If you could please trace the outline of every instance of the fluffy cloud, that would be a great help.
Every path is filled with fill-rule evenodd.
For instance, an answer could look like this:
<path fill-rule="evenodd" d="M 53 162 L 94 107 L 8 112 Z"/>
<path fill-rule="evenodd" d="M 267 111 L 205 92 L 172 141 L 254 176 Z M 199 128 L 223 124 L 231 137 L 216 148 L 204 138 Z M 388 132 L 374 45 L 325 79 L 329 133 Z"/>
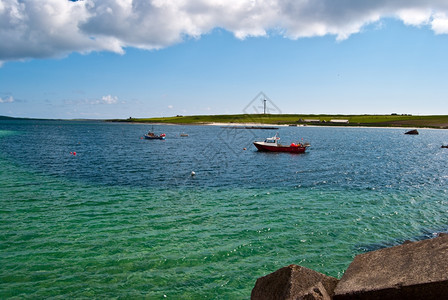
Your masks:
<path fill-rule="evenodd" d="M 14 98 L 11 96 L 10 96 L 4 99 L 2 98 L 0 98 L 0 103 L 10 103 L 14 102 Z"/>
<path fill-rule="evenodd" d="M 431 26 L 435 33 L 438 34 L 448 34 L 448 18 L 447 14 L 443 13 L 438 13 L 434 15 L 434 17 L 431 22 Z"/>
<path fill-rule="evenodd" d="M 87 53 L 93 51 L 110 51 L 124 54 L 124 47 L 135 47 L 145 49 L 158 49 L 180 42 L 186 38 L 197 38 L 217 27 L 230 31 L 238 38 L 243 39 L 249 36 L 266 36 L 270 33 L 278 34 L 293 39 L 316 36 L 333 35 L 340 41 L 361 30 L 363 26 L 386 17 L 400 18 L 407 25 L 417 26 L 428 25 L 437 34 L 448 34 L 448 2 L 444 0 L 377 0 L 373 1 L 347 0 L 172 0 L 12 0 L 0 0 L 0 62 L 30 58 L 60 57 L 73 52 Z"/>
<path fill-rule="evenodd" d="M 114 96 L 116 97 L 109 95 L 105 96 L 103 96 L 101 100 L 101 103 L 108 104 L 113 104 L 118 102 L 118 97 Z"/>

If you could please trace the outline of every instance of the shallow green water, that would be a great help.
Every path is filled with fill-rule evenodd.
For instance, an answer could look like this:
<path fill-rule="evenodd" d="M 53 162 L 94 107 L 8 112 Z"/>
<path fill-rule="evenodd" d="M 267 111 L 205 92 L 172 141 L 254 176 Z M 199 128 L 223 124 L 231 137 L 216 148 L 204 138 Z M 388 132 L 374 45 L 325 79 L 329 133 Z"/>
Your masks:
<path fill-rule="evenodd" d="M 256 279 L 288 264 L 299 264 L 339 278 L 354 256 L 364 251 L 410 239 L 419 239 L 447 229 L 448 197 L 447 187 L 448 173 L 445 169 L 448 153 L 439 147 L 447 136 L 444 131 L 424 131 L 418 139 L 406 140 L 399 130 L 386 129 L 380 138 L 374 129 L 348 129 L 306 128 L 300 133 L 313 137 L 311 150 L 305 155 L 268 155 L 251 150 L 232 154 L 233 150 L 215 146 L 228 144 L 220 128 L 167 126 L 158 128 L 167 132 L 167 141 L 162 145 L 139 139 L 144 126 L 62 123 L 5 124 L 0 129 L 0 192 L 1 196 L 0 225 L 0 298 L 90 297 L 97 298 L 125 298 L 248 299 Z M 226 163 L 219 159 L 197 159 L 194 154 L 202 151 L 204 144 L 225 156 Z M 396 144 L 383 145 L 387 150 L 373 146 L 382 139 L 396 140 Z M 191 133 L 188 141 L 173 137 L 177 131 Z M 284 136 L 293 135 L 295 129 L 285 128 L 279 132 Z M 410 142 L 420 155 L 401 146 Z M 119 137 L 112 146 L 104 135 Z M 236 140 L 239 149 L 247 140 L 241 138 Z M 239 134 L 267 135 L 266 131 Z M 371 147 L 361 147 L 362 140 L 371 143 Z M 209 138 L 221 135 L 212 146 Z M 197 174 L 193 179 L 189 174 L 193 168 Z M 347 145 L 344 149 L 333 146 L 339 144 Z M 79 135 L 63 134 L 71 130 Z M 77 150 L 76 157 L 68 153 Z"/>

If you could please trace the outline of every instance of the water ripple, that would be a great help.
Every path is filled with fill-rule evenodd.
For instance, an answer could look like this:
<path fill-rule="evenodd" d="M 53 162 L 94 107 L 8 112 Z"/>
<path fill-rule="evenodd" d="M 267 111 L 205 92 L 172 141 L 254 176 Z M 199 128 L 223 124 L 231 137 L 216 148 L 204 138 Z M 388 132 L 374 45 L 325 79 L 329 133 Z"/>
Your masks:
<path fill-rule="evenodd" d="M 448 228 L 447 152 L 437 146 L 447 137 L 444 130 L 421 130 L 421 136 L 409 138 L 399 129 L 327 128 L 281 128 L 280 133 L 285 140 L 312 137 L 312 146 L 305 155 L 258 153 L 249 143 L 254 139 L 263 139 L 268 133 L 264 131 L 241 131 L 237 139 L 215 127 L 197 126 L 186 127 L 170 126 L 155 127 L 167 134 L 167 141 L 150 141 L 139 139 L 148 126 L 115 124 L 43 121 L 0 126 L 0 260 L 0 298 L 165 298 L 247 298 L 256 278 L 289 264 L 296 263 L 339 278 L 353 257 L 361 252 L 399 243 L 406 239 L 417 240 Z M 179 132 L 191 133 L 188 139 L 176 138 Z M 196 176 L 189 175 L 194 169 Z"/>

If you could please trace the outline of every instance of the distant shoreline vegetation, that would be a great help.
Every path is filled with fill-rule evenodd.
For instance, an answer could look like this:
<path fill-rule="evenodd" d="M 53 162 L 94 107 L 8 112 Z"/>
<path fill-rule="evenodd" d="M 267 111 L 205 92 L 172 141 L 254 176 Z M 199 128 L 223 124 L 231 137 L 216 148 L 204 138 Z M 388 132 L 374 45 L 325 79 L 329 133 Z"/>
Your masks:
<path fill-rule="evenodd" d="M 103 121 L 110 122 L 162 124 L 193 125 L 209 125 L 217 123 L 236 125 L 241 124 L 264 124 L 269 125 L 304 126 L 310 125 L 317 126 L 341 126 L 364 127 L 402 127 L 425 128 L 448 129 L 448 115 L 419 115 L 401 114 L 379 115 L 355 115 L 299 114 L 237 114 L 235 115 L 203 115 L 183 116 L 179 115 L 171 117 L 143 118 L 111 119 L 104 120 L 94 119 L 70 119 L 70 121 Z M 63 119 L 18 118 L 6 116 L 0 116 L 0 120 L 34 120 L 63 121 Z"/>
<path fill-rule="evenodd" d="M 180 115 L 171 117 L 143 118 L 111 119 L 105 121 L 112 122 L 149 123 L 157 123 L 187 125 L 204 125 L 216 123 L 241 124 L 247 124 L 252 123 L 261 124 L 298 126 L 302 125 L 325 126 L 347 126 L 386 127 L 405 127 L 428 128 L 448 129 L 448 115 L 442 115 L 416 116 L 408 114 L 372 115 L 327 115 L 281 114 L 238 114 L 236 115 L 207 115 L 185 116 Z"/>

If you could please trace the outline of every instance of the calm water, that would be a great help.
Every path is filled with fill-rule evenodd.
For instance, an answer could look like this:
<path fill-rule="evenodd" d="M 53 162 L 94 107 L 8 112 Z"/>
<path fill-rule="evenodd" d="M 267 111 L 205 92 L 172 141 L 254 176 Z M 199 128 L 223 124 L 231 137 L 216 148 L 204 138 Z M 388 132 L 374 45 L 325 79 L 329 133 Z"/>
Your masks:
<path fill-rule="evenodd" d="M 418 136 L 404 136 L 404 129 L 287 127 L 277 130 L 285 143 L 304 139 L 313 145 L 306 154 L 259 153 L 250 142 L 274 135 L 276 131 L 227 129 L 213 126 L 154 126 L 154 131 L 167 133 L 166 141 L 140 139 L 153 126 L 93 122 L 33 121 L 0 121 L 0 298 L 22 298 L 69 297 L 179 299 L 248 299 L 256 279 L 291 263 L 299 264 L 339 278 L 356 254 L 409 239 L 420 239 L 448 229 L 448 149 L 440 149 L 441 144 L 448 144 L 448 130 L 421 130 Z M 190 134 L 187 138 L 178 136 L 183 132 Z"/>

